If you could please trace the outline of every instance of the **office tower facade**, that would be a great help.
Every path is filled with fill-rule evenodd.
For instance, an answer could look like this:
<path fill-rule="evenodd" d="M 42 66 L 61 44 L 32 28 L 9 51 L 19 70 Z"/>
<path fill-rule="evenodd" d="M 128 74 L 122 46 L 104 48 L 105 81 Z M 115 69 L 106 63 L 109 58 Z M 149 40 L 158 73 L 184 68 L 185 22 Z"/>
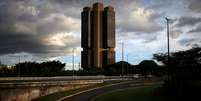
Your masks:
<path fill-rule="evenodd" d="M 97 3 L 93 4 L 93 7 L 84 7 L 82 13 L 81 19 L 82 21 L 81 38 L 82 38 L 81 42 L 81 46 L 83 50 L 81 54 L 81 62 L 82 68 L 86 69 L 95 68 L 99 68 L 106 67 L 107 65 L 115 63 L 115 19 L 115 15 L 114 8 L 110 6 L 104 8 L 104 5 L 101 3 Z"/>

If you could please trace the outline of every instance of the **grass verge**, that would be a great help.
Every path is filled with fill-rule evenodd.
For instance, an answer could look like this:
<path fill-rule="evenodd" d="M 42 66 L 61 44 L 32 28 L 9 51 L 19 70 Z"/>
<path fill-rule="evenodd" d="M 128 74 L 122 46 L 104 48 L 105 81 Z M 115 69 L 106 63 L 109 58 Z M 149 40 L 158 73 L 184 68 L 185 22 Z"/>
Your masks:
<path fill-rule="evenodd" d="M 176 99 L 175 97 L 171 97 L 159 96 L 156 94 L 155 93 L 156 89 L 162 85 L 156 84 L 153 85 L 137 87 L 128 88 L 120 90 L 118 90 L 102 94 L 103 95 L 100 95 L 93 99 L 93 101 L 175 101 Z"/>

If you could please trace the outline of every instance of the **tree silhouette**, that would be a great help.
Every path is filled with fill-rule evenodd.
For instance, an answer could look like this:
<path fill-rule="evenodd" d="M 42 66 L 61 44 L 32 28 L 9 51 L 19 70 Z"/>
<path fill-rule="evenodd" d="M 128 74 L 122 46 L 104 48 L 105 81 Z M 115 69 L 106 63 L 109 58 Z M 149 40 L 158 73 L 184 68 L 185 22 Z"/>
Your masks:
<path fill-rule="evenodd" d="M 123 74 L 126 75 L 130 73 L 132 73 L 133 69 L 133 67 L 130 63 L 123 61 L 119 61 L 119 62 L 109 65 L 108 66 L 104 68 L 104 74 L 107 75 L 121 75 L 122 73 L 123 70 Z M 123 68 L 122 66 L 123 64 Z"/>
<path fill-rule="evenodd" d="M 47 62 L 39 63 L 33 62 L 29 62 L 19 63 L 14 66 L 15 70 L 14 68 L 14 74 L 20 76 L 53 76 L 60 75 L 61 72 L 65 70 L 64 68 L 65 66 L 66 65 L 58 61 L 49 61 Z"/>
<path fill-rule="evenodd" d="M 152 60 L 144 60 L 138 65 L 138 69 L 142 75 L 146 75 L 145 76 L 149 74 L 154 74 L 155 69 L 157 68 L 157 64 Z"/>
<path fill-rule="evenodd" d="M 168 69 L 167 66 L 168 62 L 167 58 L 167 54 L 154 54 L 154 59 L 155 59 L 163 63 L 166 67 L 169 73 L 169 79 L 166 80 L 164 86 L 164 92 L 170 95 L 199 95 L 201 90 L 201 86 L 200 82 L 201 78 L 201 48 L 197 47 L 195 47 L 189 50 L 176 52 L 175 53 L 171 53 L 169 63 Z"/>

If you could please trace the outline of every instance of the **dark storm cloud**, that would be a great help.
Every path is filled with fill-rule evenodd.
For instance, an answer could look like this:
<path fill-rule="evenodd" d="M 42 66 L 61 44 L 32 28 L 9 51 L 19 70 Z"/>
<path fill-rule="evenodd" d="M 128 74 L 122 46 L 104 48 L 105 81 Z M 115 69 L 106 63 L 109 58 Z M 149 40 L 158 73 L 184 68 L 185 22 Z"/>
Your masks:
<path fill-rule="evenodd" d="M 182 39 L 178 41 L 180 45 L 185 46 L 200 46 L 201 44 L 201 40 L 198 38 L 185 38 L 183 39 Z"/>
<path fill-rule="evenodd" d="M 93 2 L 97 2 L 92 0 L 91 1 L 87 0 L 0 0 L 0 23 L 1 49 L 0 54 L 6 54 L 13 53 L 26 52 L 36 54 L 50 54 L 48 53 L 54 54 L 58 54 L 63 52 L 73 47 L 80 47 L 80 42 L 79 35 L 73 35 L 75 39 L 73 41 L 75 42 L 69 42 L 66 39 L 65 42 L 58 42 L 59 46 L 55 45 L 54 40 L 56 38 L 50 39 L 55 35 L 61 32 L 72 33 L 72 32 L 79 33 L 80 31 L 80 13 L 84 6 L 91 6 Z M 125 1 L 119 0 L 118 3 L 113 3 L 117 1 L 112 0 L 108 1 L 105 1 L 105 5 L 111 4 L 115 6 L 117 12 L 120 13 L 123 11 L 118 12 L 120 5 L 124 4 L 125 5 L 130 3 L 128 2 L 134 2 L 131 0 L 127 0 Z M 59 37 L 66 37 L 64 38 L 70 37 L 72 40 L 71 36 L 60 35 Z M 61 45 L 66 44 L 63 46 Z M 120 15 L 122 14 L 117 14 Z"/>
<path fill-rule="evenodd" d="M 49 56 L 58 56 L 59 54 L 63 54 L 65 53 L 64 50 L 73 47 L 77 46 L 77 45 L 81 42 L 77 40 L 71 44 L 69 44 L 66 46 L 60 47 L 62 46 L 49 45 L 40 39 L 45 39 L 42 37 L 38 37 L 34 35 L 18 34 L 0 34 L 0 41 L 1 39 L 0 48 L 0 55 L 5 54 L 10 54 L 24 52 L 38 54 L 49 54 Z"/>
<path fill-rule="evenodd" d="M 123 31 L 128 32 L 152 32 L 161 30 L 162 28 L 162 27 L 153 21 L 163 14 L 161 13 L 157 13 L 151 14 L 149 18 L 148 19 L 148 23 L 145 23 L 148 25 L 141 25 L 143 26 L 136 25 L 136 21 L 132 21 L 132 17 L 128 18 L 130 14 L 136 10 L 138 10 L 135 8 L 140 8 L 142 1 L 138 0 L 124 0 L 126 1 L 120 0 L 104 0 L 104 4 L 105 6 L 112 5 L 115 9 L 116 12 L 117 26 L 119 28 Z M 69 15 L 75 18 L 80 18 L 80 12 L 81 12 L 83 7 L 86 6 L 92 6 L 93 3 L 99 1 L 100 3 L 100 0 L 51 0 L 50 2 L 57 8 L 59 8 L 58 11 L 63 11 L 65 15 Z M 144 14 L 147 10 L 148 13 L 148 9 L 144 9 Z M 67 5 L 69 7 L 66 9 Z M 127 7 L 122 7 L 122 6 L 126 6 Z M 146 18 L 145 20 L 147 20 Z M 60 6 L 57 6 L 58 5 Z"/>
<path fill-rule="evenodd" d="M 118 32 L 121 33 L 121 34 L 117 36 L 120 40 L 140 40 L 142 44 L 145 44 L 150 43 L 157 40 L 157 35 L 160 33 L 142 33 L 128 32 L 124 33 L 126 32 Z"/>
<path fill-rule="evenodd" d="M 195 41 L 196 41 L 196 39 L 188 38 L 184 38 L 186 39 L 182 39 L 178 41 L 181 45 L 187 45 Z"/>
<path fill-rule="evenodd" d="M 144 44 L 152 42 L 158 39 L 157 38 L 156 36 L 153 37 L 145 39 L 147 40 L 142 41 L 142 43 L 146 43 Z"/>
<path fill-rule="evenodd" d="M 92 6 L 93 3 L 99 0 L 0 0 L 0 55 L 5 54 L 24 52 L 30 53 L 32 55 L 36 55 L 48 57 L 63 56 L 67 54 L 72 52 L 72 47 L 80 47 L 80 31 L 81 27 L 80 14 L 84 6 Z M 104 6 L 112 5 L 115 9 L 116 16 L 117 34 L 117 41 L 122 37 L 126 40 L 130 41 L 132 43 L 128 46 L 136 45 L 137 40 L 137 45 L 139 44 L 145 45 L 155 41 L 159 41 L 152 50 L 154 50 L 157 48 L 161 48 L 161 41 L 165 40 L 162 35 L 165 27 L 165 23 L 164 18 L 168 15 L 173 18 L 181 18 L 185 15 L 189 15 L 193 17 L 197 16 L 199 18 L 190 18 L 178 20 L 178 25 L 183 26 L 189 25 L 194 27 L 193 32 L 198 31 L 199 27 L 194 26 L 201 22 L 198 13 L 201 6 L 195 6 L 200 4 L 200 0 L 104 0 Z M 189 12 L 189 9 L 194 11 L 196 12 Z M 141 47 L 137 47 L 134 49 L 143 48 L 139 45 Z M 147 49 L 147 51 L 151 51 L 151 49 Z M 191 30 L 188 27 L 187 30 Z"/>
<path fill-rule="evenodd" d="M 1 42 L 0 43 L 0 54 L 18 53 L 25 51 L 23 52 L 38 53 L 46 53 L 48 51 L 48 47 L 44 46 L 46 45 L 41 44 L 40 40 L 35 36 L 31 35 L 17 34 L 12 34 L 8 33 L 6 34 L 0 34 L 0 38 Z"/>
<path fill-rule="evenodd" d="M 101 1 L 99 0 L 49 0 L 49 2 L 48 0 L 49 4 L 53 6 L 53 7 L 57 9 L 57 12 L 61 12 L 68 16 L 75 17 L 73 18 L 78 18 L 80 19 L 81 17 L 80 12 L 81 12 L 83 7 L 86 6 L 92 6 L 93 2 Z M 108 3 L 113 0 L 107 0 L 103 3 Z M 117 0 L 119 1 L 121 0 Z"/>
<path fill-rule="evenodd" d="M 189 31 L 189 33 L 194 33 L 201 32 L 201 25 L 198 25 L 197 27 Z"/>
<path fill-rule="evenodd" d="M 117 27 L 120 28 L 121 31 L 126 32 L 134 32 L 147 33 L 151 33 L 161 31 L 163 29 L 161 25 L 158 24 L 156 20 L 162 15 L 163 15 L 163 13 L 151 12 L 153 11 L 143 8 L 136 8 L 131 11 L 133 12 L 128 13 L 128 16 L 124 16 L 124 18 L 120 19 L 119 23 L 118 23 Z"/>
<path fill-rule="evenodd" d="M 57 54 L 64 53 L 65 49 L 73 46 L 75 47 L 79 46 L 80 42 L 81 41 L 75 40 L 75 42 L 71 42 L 72 45 L 66 44 L 68 46 L 64 46 L 48 45 L 44 40 L 48 38 L 51 33 L 54 37 L 54 33 L 65 32 L 69 33 L 73 31 L 75 31 L 73 32 L 79 31 L 79 27 L 77 19 L 72 17 L 71 14 L 74 11 L 67 13 L 70 15 L 65 15 L 64 13 L 65 9 L 70 8 L 74 6 L 69 3 L 65 3 L 68 4 L 64 10 L 64 8 L 62 9 L 60 5 L 63 3 L 59 2 L 61 3 L 53 3 L 59 0 L 4 0 L 6 1 L 1 0 L 0 3 L 0 41 L 1 39 L 0 46 L 0 54 L 8 54 L 13 53 L 26 52 L 34 54 Z M 68 1 L 70 0 L 65 0 Z"/>
<path fill-rule="evenodd" d="M 143 39 L 142 44 L 145 44 L 153 42 L 157 40 L 157 35 L 160 33 L 136 33 L 136 39 L 141 38 L 139 39 Z"/>
<path fill-rule="evenodd" d="M 199 17 L 182 17 L 178 19 L 178 23 L 175 25 L 178 27 L 189 26 L 193 26 L 201 22 L 201 18 Z"/>
<path fill-rule="evenodd" d="M 201 1 L 199 0 L 191 0 L 189 7 L 192 11 L 196 12 L 201 13 Z"/>
<path fill-rule="evenodd" d="M 80 17 L 80 13 L 81 5 L 80 3 L 74 3 L 78 0 L 48 0 L 43 4 L 41 4 L 37 6 L 41 13 L 39 13 L 40 18 L 41 17 L 46 17 L 50 15 L 48 14 L 57 13 L 61 13 L 66 15 L 69 16 L 76 18 L 79 18 Z"/>
<path fill-rule="evenodd" d="M 150 5 L 147 6 L 147 9 L 160 9 L 166 7 L 164 8 L 169 7 L 171 7 L 169 6 L 174 4 L 173 0 L 164 0 L 166 1 L 162 0 L 164 1 L 160 0 L 150 0 Z"/>

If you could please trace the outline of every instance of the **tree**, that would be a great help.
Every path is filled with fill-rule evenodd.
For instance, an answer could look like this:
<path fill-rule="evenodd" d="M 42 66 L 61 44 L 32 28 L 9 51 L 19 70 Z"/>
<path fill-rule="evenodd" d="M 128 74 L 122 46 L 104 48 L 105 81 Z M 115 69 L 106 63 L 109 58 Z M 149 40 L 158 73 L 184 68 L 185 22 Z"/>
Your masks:
<path fill-rule="evenodd" d="M 156 69 L 158 65 L 152 60 L 144 60 L 138 65 L 138 69 L 141 74 L 147 76 L 145 75 L 154 74 L 154 72 Z"/>
<path fill-rule="evenodd" d="M 14 72 L 15 75 L 16 73 L 16 76 L 53 76 L 60 75 L 61 72 L 64 71 L 65 64 L 62 63 L 58 61 L 50 61 L 46 62 L 40 63 L 33 62 L 29 62 L 19 63 L 14 66 L 15 67 Z"/>
<path fill-rule="evenodd" d="M 24 63 L 19 63 L 15 65 L 15 71 L 14 71 L 17 76 L 36 76 L 41 74 L 40 70 L 40 66 L 39 68 L 40 64 L 39 63 L 33 62 L 22 62 Z"/>
<path fill-rule="evenodd" d="M 131 73 L 132 73 L 133 67 L 132 69 L 133 66 L 129 63 L 124 61 L 120 61 L 114 64 L 108 65 L 108 66 L 104 68 L 104 74 L 107 75 L 121 75 L 123 71 L 123 75 L 125 75 Z"/>
<path fill-rule="evenodd" d="M 51 76 L 60 75 L 58 74 L 65 70 L 65 68 L 64 70 L 65 64 L 60 63 L 62 62 L 56 61 L 47 61 L 49 62 L 44 62 L 40 64 L 41 72 L 42 73 L 47 76 Z"/>
<path fill-rule="evenodd" d="M 200 82 L 201 80 L 201 48 L 197 47 L 195 47 L 189 50 L 176 52 L 171 54 L 169 58 L 169 62 L 168 64 L 167 54 L 163 54 L 159 53 L 160 54 L 154 54 L 154 59 L 155 59 L 160 62 L 161 62 L 166 66 L 168 74 L 168 78 L 165 82 L 163 89 L 166 94 L 173 95 L 196 95 L 200 94 L 201 86 Z"/>

